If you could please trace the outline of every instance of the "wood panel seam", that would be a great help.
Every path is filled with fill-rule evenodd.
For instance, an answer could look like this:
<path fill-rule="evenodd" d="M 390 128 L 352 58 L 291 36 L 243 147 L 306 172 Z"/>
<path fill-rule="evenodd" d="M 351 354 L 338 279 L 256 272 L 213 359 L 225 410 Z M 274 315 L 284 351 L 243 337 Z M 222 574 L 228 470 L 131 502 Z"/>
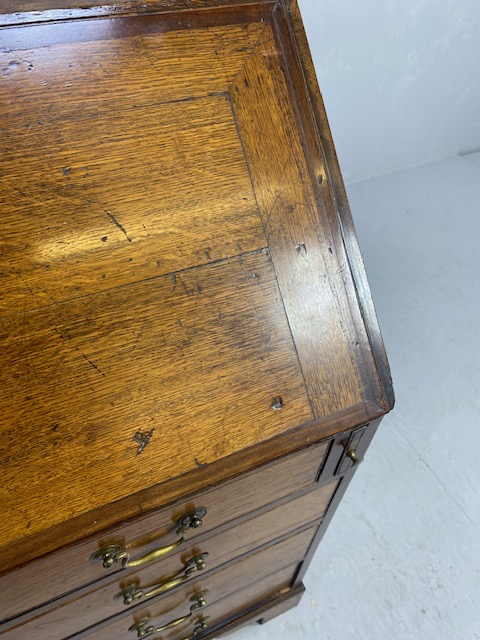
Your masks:
<path fill-rule="evenodd" d="M 255 51 L 257 47 L 261 46 L 265 44 L 262 40 L 264 35 L 268 28 L 270 20 L 265 26 L 258 38 L 258 39 L 252 47 L 248 54 L 243 61 L 226 92 L 228 94 L 230 103 L 231 105 L 231 90 L 235 85 L 239 76 L 243 73 L 244 69 L 250 58 Z"/>
<path fill-rule="evenodd" d="M 274 261 L 271 260 L 272 267 L 275 275 L 282 302 L 282 305 L 296 355 L 297 360 L 304 384 L 311 411 L 312 417 L 315 418 L 315 413 L 312 398 L 306 380 L 304 369 L 300 360 L 298 350 L 291 326 L 290 319 L 288 316 L 285 305 L 284 296 L 278 282 L 278 276 Z M 268 236 L 266 224 L 261 213 L 255 188 L 252 179 L 251 172 L 242 138 L 231 98 L 230 92 L 228 92 L 228 99 L 232 113 L 232 115 L 237 133 L 242 149 L 252 189 L 254 195 L 263 229 L 264 235 L 268 243 Z"/>
<path fill-rule="evenodd" d="M 269 251 L 268 245 L 253 250 L 207 262 L 184 268 L 170 272 L 160 274 L 131 282 L 122 283 L 122 284 L 92 292 L 76 296 L 31 308 L 26 312 L 23 310 L 15 312 L 0 314 L 0 318 L 9 318 L 19 316 L 35 312 L 41 309 L 46 309 L 63 305 L 79 300 L 112 292 L 127 287 L 133 287 L 144 284 L 148 282 L 163 278 L 173 277 L 187 272 L 191 273 L 198 269 L 217 265 L 222 263 L 227 264 L 236 260 L 249 256 L 258 255 Z"/>

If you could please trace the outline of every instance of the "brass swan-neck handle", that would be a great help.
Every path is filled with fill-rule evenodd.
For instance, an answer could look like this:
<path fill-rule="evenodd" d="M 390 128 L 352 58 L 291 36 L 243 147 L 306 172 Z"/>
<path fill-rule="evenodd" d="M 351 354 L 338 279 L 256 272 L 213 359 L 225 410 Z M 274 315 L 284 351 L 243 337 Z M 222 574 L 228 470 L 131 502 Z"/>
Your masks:
<path fill-rule="evenodd" d="M 187 533 L 189 529 L 194 529 L 200 527 L 207 512 L 207 508 L 199 507 L 195 511 L 184 516 L 177 522 L 176 534 L 180 537 L 176 541 L 170 544 L 154 550 L 138 558 L 131 559 L 130 554 L 125 547 L 118 545 L 110 545 L 95 552 L 90 558 L 90 562 L 95 563 L 102 563 L 104 568 L 110 568 L 114 563 L 121 562 L 122 567 L 136 567 L 145 565 L 162 557 L 175 550 L 187 540 Z"/>

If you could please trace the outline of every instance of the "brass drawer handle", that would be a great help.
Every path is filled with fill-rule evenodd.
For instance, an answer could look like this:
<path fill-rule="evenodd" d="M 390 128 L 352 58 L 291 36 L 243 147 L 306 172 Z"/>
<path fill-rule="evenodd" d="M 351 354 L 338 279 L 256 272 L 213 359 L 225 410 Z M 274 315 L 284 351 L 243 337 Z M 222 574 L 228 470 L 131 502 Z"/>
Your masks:
<path fill-rule="evenodd" d="M 346 456 L 352 461 L 353 465 L 353 466 L 357 466 L 361 463 L 363 462 L 364 458 L 358 457 L 356 455 L 355 451 L 351 450 L 346 453 Z"/>
<path fill-rule="evenodd" d="M 181 640 L 194 640 L 195 637 L 202 631 L 207 628 L 207 625 L 205 621 L 209 618 L 200 618 L 197 625 L 193 630 L 192 634 L 187 637 L 186 637 Z"/>
<path fill-rule="evenodd" d="M 166 555 L 177 548 L 187 540 L 186 532 L 190 529 L 200 527 L 207 512 L 205 508 L 201 507 L 181 518 L 177 523 L 176 534 L 180 536 L 178 540 L 171 544 L 152 551 L 136 559 L 130 559 L 130 553 L 124 548 L 118 545 L 111 545 L 105 548 L 100 549 L 90 556 L 90 562 L 95 563 L 102 563 L 104 568 L 109 568 L 115 563 L 121 561 L 122 567 L 136 567 L 141 566 L 156 560 Z"/>
<path fill-rule="evenodd" d="M 145 589 L 137 585 L 133 585 L 121 591 L 114 596 L 114 599 L 123 599 L 124 605 L 130 605 L 134 600 L 151 598 L 169 591 L 180 585 L 189 579 L 192 573 L 205 569 L 206 564 L 205 559 L 209 553 L 203 553 L 192 558 L 185 563 L 183 570 L 172 578 L 155 586 L 151 591 L 145 591 Z"/>
<path fill-rule="evenodd" d="M 189 601 L 193 603 L 190 607 L 189 613 L 187 615 L 174 619 L 167 623 L 159 627 L 152 625 L 147 626 L 148 621 L 142 621 L 135 624 L 130 627 L 128 631 L 137 632 L 137 638 L 144 638 L 155 633 L 159 633 L 178 626 L 192 617 L 198 609 L 205 607 L 207 604 L 204 596 L 208 592 L 204 591 L 191 597 Z"/>

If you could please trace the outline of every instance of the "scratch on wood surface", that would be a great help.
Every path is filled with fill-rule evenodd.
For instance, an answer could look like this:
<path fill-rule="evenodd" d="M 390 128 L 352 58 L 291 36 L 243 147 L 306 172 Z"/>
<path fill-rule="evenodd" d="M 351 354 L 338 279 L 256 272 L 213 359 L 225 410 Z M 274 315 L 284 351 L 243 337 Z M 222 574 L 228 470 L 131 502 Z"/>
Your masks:
<path fill-rule="evenodd" d="M 32 298 L 37 298 L 40 300 L 42 300 L 41 296 L 33 290 L 20 272 L 15 273 L 20 279 L 22 283 L 28 291 L 31 294 Z M 44 291 L 40 289 L 37 286 L 37 290 L 41 293 L 47 296 L 54 304 L 58 304 L 58 302 L 48 294 Z"/>
<path fill-rule="evenodd" d="M 89 358 L 74 342 L 71 335 L 70 335 L 65 331 L 60 331 L 57 327 L 53 327 L 53 329 L 58 336 L 62 339 L 71 341 L 71 343 L 76 351 L 78 351 L 81 355 L 91 366 L 93 368 L 100 374 L 104 377 L 106 377 L 105 373 L 93 362 Z"/>
<path fill-rule="evenodd" d="M 191 293 L 187 287 L 183 279 L 180 279 L 181 284 L 186 294 L 189 296 L 191 295 Z"/>
<path fill-rule="evenodd" d="M 257 322 L 261 327 L 262 325 L 262 319 L 255 304 L 253 297 L 250 297 L 251 304 L 252 304 Z"/>
<path fill-rule="evenodd" d="M 23 316 L 22 333 L 23 349 L 27 371 L 27 385 L 30 392 L 32 392 L 32 385 L 30 365 L 28 350 L 27 327 L 27 300 L 25 297 L 24 304 Z"/>
<path fill-rule="evenodd" d="M 182 278 L 180 277 L 179 281 L 186 294 L 190 297 L 196 295 L 194 294 L 198 294 L 202 293 L 203 289 L 201 285 L 196 281 L 194 282 L 192 287 L 188 288 L 186 284 Z M 178 280 L 176 276 L 174 284 L 176 285 L 176 284 Z"/>
<path fill-rule="evenodd" d="M 144 316 L 142 320 L 142 324 L 139 331 L 138 332 L 135 341 L 131 350 L 132 353 L 135 349 L 143 333 L 145 326 L 146 320 L 146 316 Z"/>
<path fill-rule="evenodd" d="M 105 212 L 109 218 L 110 218 L 113 223 L 125 236 L 128 242 L 132 243 L 132 240 L 127 233 L 126 229 L 123 226 L 116 218 L 112 213 L 105 209 Z"/>
<path fill-rule="evenodd" d="M 76 347 L 80 352 L 83 357 L 94 369 L 104 377 L 106 377 L 104 373 L 99 369 L 97 365 L 90 360 L 87 356 Z"/>
<path fill-rule="evenodd" d="M 181 433 L 181 428 L 182 427 L 179 426 L 175 427 L 178 437 L 183 446 L 185 446 L 186 445 L 192 458 L 194 458 L 192 449 L 188 437 L 186 441 Z"/>
<path fill-rule="evenodd" d="M 273 203 L 268 211 L 266 215 L 265 225 L 265 229 L 268 230 L 272 214 L 275 209 L 278 202 L 280 198 L 280 193 L 277 193 L 277 194 Z"/>

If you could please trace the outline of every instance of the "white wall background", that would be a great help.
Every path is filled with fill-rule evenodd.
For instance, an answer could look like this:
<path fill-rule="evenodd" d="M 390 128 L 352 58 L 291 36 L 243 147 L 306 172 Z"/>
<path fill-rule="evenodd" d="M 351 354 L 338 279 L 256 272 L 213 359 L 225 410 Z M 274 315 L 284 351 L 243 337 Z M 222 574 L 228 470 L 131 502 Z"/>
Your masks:
<path fill-rule="evenodd" d="M 460 147 L 460 154 L 468 154 L 480 150 L 480 105 L 479 103 L 477 110 L 468 124 Z M 480 85 L 480 61 L 479 59 L 477 72 L 478 78 L 478 82 Z M 480 5 L 479 10 L 480 12 Z"/>
<path fill-rule="evenodd" d="M 299 1 L 320 85 L 325 101 L 345 181 L 351 183 L 405 168 L 480 149 L 480 0 L 305 0 Z"/>

